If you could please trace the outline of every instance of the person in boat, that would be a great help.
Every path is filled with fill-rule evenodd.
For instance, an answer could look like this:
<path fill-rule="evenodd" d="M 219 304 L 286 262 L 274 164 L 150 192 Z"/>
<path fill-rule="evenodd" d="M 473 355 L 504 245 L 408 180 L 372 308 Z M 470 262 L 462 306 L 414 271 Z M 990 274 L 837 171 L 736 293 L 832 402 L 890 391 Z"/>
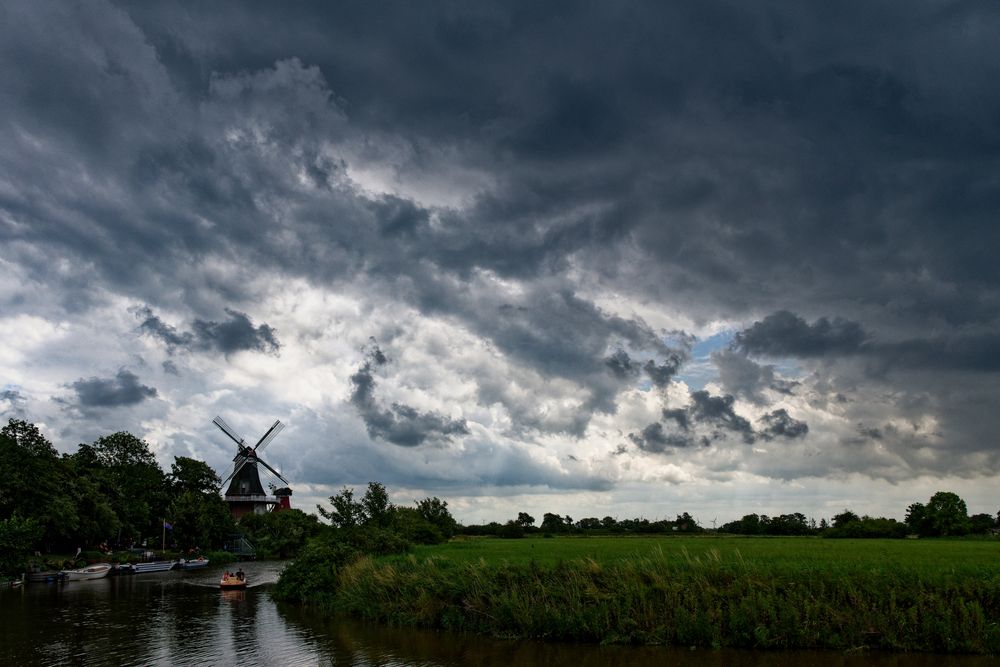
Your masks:
<path fill-rule="evenodd" d="M 245 578 L 245 574 L 242 569 L 241 567 L 239 571 L 237 571 L 236 576 L 238 580 L 243 581 Z"/>

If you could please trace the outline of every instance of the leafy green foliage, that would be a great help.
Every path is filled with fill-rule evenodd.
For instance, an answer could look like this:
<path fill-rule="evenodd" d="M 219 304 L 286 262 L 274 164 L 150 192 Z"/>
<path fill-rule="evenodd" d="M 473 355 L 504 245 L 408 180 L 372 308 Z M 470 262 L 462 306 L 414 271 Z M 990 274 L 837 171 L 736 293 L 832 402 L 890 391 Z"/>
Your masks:
<path fill-rule="evenodd" d="M 8 518 L 0 520 L 0 574 L 13 575 L 24 571 L 26 562 L 31 551 L 31 546 L 41 538 L 44 528 L 32 519 L 25 519 L 16 514 Z"/>
<path fill-rule="evenodd" d="M 966 503 L 956 493 L 940 491 L 932 496 L 927 504 L 913 503 L 907 509 L 906 522 L 911 531 L 923 537 L 950 536 L 968 535 L 972 527 L 968 515 Z"/>
<path fill-rule="evenodd" d="M 296 509 L 286 510 L 261 514 L 248 514 L 240 519 L 239 528 L 255 545 L 260 556 L 274 558 L 289 558 L 296 557 L 306 544 L 308 539 L 319 534 L 321 526 L 316 516 L 308 514 Z"/>

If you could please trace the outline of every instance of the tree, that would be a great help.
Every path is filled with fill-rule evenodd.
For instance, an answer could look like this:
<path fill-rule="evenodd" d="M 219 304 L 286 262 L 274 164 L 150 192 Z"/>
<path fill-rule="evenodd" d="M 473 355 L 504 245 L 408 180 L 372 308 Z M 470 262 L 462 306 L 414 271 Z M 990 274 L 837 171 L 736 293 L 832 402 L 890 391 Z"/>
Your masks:
<path fill-rule="evenodd" d="M 522 528 L 527 528 L 533 526 L 535 522 L 535 518 L 529 514 L 525 512 L 519 512 L 516 521 Z"/>
<path fill-rule="evenodd" d="M 10 518 L 16 514 L 33 519 L 34 525 L 41 530 L 39 539 L 48 549 L 72 541 L 79 524 L 78 508 L 74 501 L 72 491 L 72 469 L 59 458 L 54 448 L 33 423 L 11 419 L 0 431 L 0 520 Z"/>
<path fill-rule="evenodd" d="M 969 534 L 971 527 L 966 504 L 956 493 L 940 491 L 932 496 L 927 504 L 913 503 L 907 509 L 906 522 L 911 531 L 921 536 L 953 536 Z"/>
<path fill-rule="evenodd" d="M 78 471 L 86 471 L 105 494 L 121 523 L 123 536 L 136 540 L 145 535 L 158 534 L 169 502 L 167 480 L 145 441 L 127 432 L 119 432 L 99 438 L 91 445 L 82 444 L 73 458 Z"/>
<path fill-rule="evenodd" d="M 329 498 L 332 507 L 330 511 L 318 504 L 317 509 L 322 517 L 330 521 L 333 526 L 340 528 L 351 528 L 361 525 L 364 520 L 364 510 L 360 502 L 354 500 L 354 494 L 353 490 L 345 486 L 340 492 Z"/>
<path fill-rule="evenodd" d="M 254 542 L 259 552 L 270 557 L 285 558 L 297 557 L 309 539 L 319 534 L 322 528 L 317 518 L 298 509 L 288 509 L 280 511 L 245 515 L 240 522 L 240 528 Z"/>
<path fill-rule="evenodd" d="M 0 574 L 9 575 L 18 574 L 23 571 L 32 547 L 42 537 L 43 529 L 35 520 L 22 518 L 18 514 L 8 518 L 0 520 Z"/>
<path fill-rule="evenodd" d="M 385 486 L 379 482 L 369 482 L 367 490 L 362 498 L 361 503 L 364 513 L 364 523 L 369 523 L 381 528 L 388 527 L 392 522 L 395 507 L 391 502 Z"/>
<path fill-rule="evenodd" d="M 834 516 L 832 520 L 834 529 L 840 529 L 851 523 L 858 522 L 861 518 L 851 510 L 846 509 L 842 512 Z"/>
<path fill-rule="evenodd" d="M 417 511 L 424 520 L 437 528 L 443 538 L 447 539 L 451 537 L 457 532 L 458 526 L 457 522 L 452 516 L 448 509 L 448 503 L 437 498 L 437 497 L 423 499 L 416 502 L 417 507 Z"/>
<path fill-rule="evenodd" d="M 221 484 L 221 480 L 214 470 L 204 462 L 196 459 L 176 455 L 167 479 L 175 495 L 187 491 L 210 495 L 218 495 Z"/>
<path fill-rule="evenodd" d="M 970 532 L 974 534 L 988 534 L 996 527 L 996 523 L 992 514 L 980 513 L 970 516 Z"/>
<path fill-rule="evenodd" d="M 552 533 L 562 532 L 566 529 L 566 525 L 563 519 L 560 515 L 551 513 L 545 513 L 540 528 L 543 532 Z"/>
<path fill-rule="evenodd" d="M 932 496 L 926 507 L 926 512 L 933 530 L 935 534 L 943 536 L 964 535 L 969 533 L 970 525 L 966 503 L 956 493 L 940 491 Z"/>

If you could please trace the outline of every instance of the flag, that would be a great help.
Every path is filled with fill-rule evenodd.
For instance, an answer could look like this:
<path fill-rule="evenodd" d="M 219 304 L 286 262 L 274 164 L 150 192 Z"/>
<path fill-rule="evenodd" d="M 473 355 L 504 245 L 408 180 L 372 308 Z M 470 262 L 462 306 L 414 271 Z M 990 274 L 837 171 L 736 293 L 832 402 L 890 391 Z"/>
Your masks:
<path fill-rule="evenodd" d="M 164 520 L 163 523 L 163 528 L 166 530 L 171 530 L 172 532 L 172 524 Z"/>

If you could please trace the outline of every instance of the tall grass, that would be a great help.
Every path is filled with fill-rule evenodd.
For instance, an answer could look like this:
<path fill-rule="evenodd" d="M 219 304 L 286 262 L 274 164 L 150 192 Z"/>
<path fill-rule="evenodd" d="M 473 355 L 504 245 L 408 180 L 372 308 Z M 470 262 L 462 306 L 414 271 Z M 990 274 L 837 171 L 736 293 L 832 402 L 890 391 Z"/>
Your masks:
<path fill-rule="evenodd" d="M 636 643 L 713 647 L 872 649 L 1000 654 L 1000 570 L 993 564 L 975 568 L 970 561 L 953 568 L 931 568 L 918 559 L 879 564 L 872 559 L 772 559 L 748 557 L 730 541 L 726 550 L 692 541 L 666 550 L 660 544 L 628 557 L 601 558 L 590 555 L 544 562 L 534 559 L 447 558 L 432 554 L 376 560 L 367 557 L 339 569 L 336 595 L 324 599 L 338 610 L 393 623 L 466 630 L 504 637 L 548 638 L 598 643 Z"/>

